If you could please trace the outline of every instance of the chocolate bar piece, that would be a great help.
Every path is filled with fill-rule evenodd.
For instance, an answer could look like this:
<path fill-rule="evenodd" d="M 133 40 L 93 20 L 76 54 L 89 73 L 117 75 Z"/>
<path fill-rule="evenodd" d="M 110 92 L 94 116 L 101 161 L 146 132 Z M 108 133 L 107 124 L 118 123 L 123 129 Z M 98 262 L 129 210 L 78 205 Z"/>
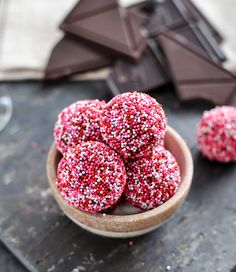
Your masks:
<path fill-rule="evenodd" d="M 189 100 L 202 98 L 210 101 L 216 104 L 220 104 L 222 105 L 228 103 L 233 96 L 236 90 L 236 80 L 234 75 L 207 57 L 196 47 L 192 45 L 186 40 L 178 35 L 170 32 L 164 32 L 159 35 L 159 40 L 168 62 L 169 66 L 180 100 L 184 101 Z"/>
<path fill-rule="evenodd" d="M 220 60 L 222 62 L 223 62 L 227 59 L 225 55 L 219 46 L 219 44 L 216 39 L 212 35 L 206 26 L 206 25 L 200 22 L 199 24 L 198 22 L 198 27 L 203 34 L 206 38 L 206 42 L 212 47 L 212 49 L 217 56 Z"/>
<path fill-rule="evenodd" d="M 148 24 L 145 25 L 146 30 L 148 31 L 149 37 L 156 37 L 162 30 L 163 26 L 169 29 L 174 30 L 187 25 L 190 19 L 187 10 L 181 2 L 174 0 L 164 0 L 156 3 L 156 6 Z"/>
<path fill-rule="evenodd" d="M 140 14 L 130 12 L 123 8 L 117 5 L 116 1 L 112 0 L 110 4 L 110 0 L 101 1 L 87 0 L 81 0 L 61 25 L 61 28 L 67 33 L 71 34 L 108 49 L 115 52 L 134 59 L 138 59 L 141 55 L 146 47 L 147 43 L 141 31 L 140 25 L 144 19 Z"/>
<path fill-rule="evenodd" d="M 114 66 L 112 72 L 107 79 L 107 83 L 111 90 L 114 95 L 115 95 L 129 91 L 141 91 L 146 92 L 150 90 L 164 85 L 170 82 L 170 80 L 163 66 L 161 58 L 162 57 L 154 41 L 149 41 L 148 46 L 142 56 L 137 63 L 121 60 L 117 61 Z"/>
<path fill-rule="evenodd" d="M 92 6 L 91 7 L 86 4 L 85 5 L 85 0 L 80 0 L 74 7 L 71 11 L 64 19 L 60 25 L 61 30 L 67 27 L 65 26 L 74 21 L 76 21 L 76 19 L 82 18 L 93 14 L 97 12 L 100 12 L 101 9 L 105 10 L 111 8 L 119 8 L 118 1 L 116 0 L 94 1 Z M 139 15 L 143 24 L 148 18 L 149 12 L 151 12 L 151 3 L 155 2 L 151 0 L 146 0 L 129 6 L 128 9 L 131 12 L 135 13 Z M 86 12 L 86 9 L 90 10 L 90 8 L 92 12 Z M 152 6 L 154 6 L 153 3 Z"/>
<path fill-rule="evenodd" d="M 186 25 L 173 31 L 174 33 L 178 34 L 183 37 L 194 45 L 198 47 L 201 52 L 207 56 L 208 56 L 214 61 L 218 63 L 220 63 L 224 61 L 225 60 L 225 56 L 221 51 L 217 52 L 215 46 L 217 46 L 214 41 L 209 40 L 209 36 L 206 36 L 204 32 L 202 30 L 197 23 L 191 23 L 193 24 Z M 154 39 L 158 44 L 158 37 Z"/>
<path fill-rule="evenodd" d="M 207 48 L 208 47 L 213 54 L 210 53 L 212 57 L 214 53 L 218 59 L 222 62 L 226 61 L 226 57 L 218 45 L 220 39 L 222 38 L 218 32 L 211 24 L 203 14 L 197 8 L 192 2 L 191 0 L 173 0 L 171 1 L 175 1 L 176 5 L 180 8 L 178 9 L 183 9 L 183 6 L 185 6 L 185 12 L 182 13 L 186 20 L 191 25 L 193 20 L 197 21 L 198 32 L 201 32 L 201 36 L 205 36 L 205 41 L 201 41 L 206 45 L 203 47 Z M 187 17 L 185 16 L 186 12 L 186 9 L 189 16 Z M 197 12 L 199 16 L 195 16 Z M 190 9 L 190 4 L 192 7 L 192 9 Z"/>
<path fill-rule="evenodd" d="M 208 29 L 204 21 L 202 20 L 197 23 L 196 20 L 190 12 L 185 6 L 181 0 L 164 0 L 164 1 L 156 3 L 155 13 L 152 15 L 149 23 L 145 26 L 149 34 L 149 36 L 155 38 L 163 29 L 163 27 L 167 28 L 173 31 L 179 32 L 186 28 L 191 28 L 192 36 L 196 37 L 194 42 L 195 44 L 197 38 L 198 42 L 207 52 L 207 54 L 211 56 L 211 58 L 217 62 L 222 62 L 226 60 L 226 56 L 219 47 L 217 42 Z"/>
<path fill-rule="evenodd" d="M 52 51 L 45 72 L 45 76 L 44 74 L 45 79 L 54 79 L 70 75 L 76 73 L 86 72 L 86 71 L 95 69 L 107 66 L 112 63 L 112 58 L 105 54 L 101 52 L 96 48 L 89 46 L 82 41 L 69 36 L 66 36 L 60 40 L 57 44 Z"/>
<path fill-rule="evenodd" d="M 196 6 L 191 0 L 181 0 L 183 4 L 184 4 L 186 8 L 192 15 L 199 23 L 203 23 L 208 30 L 218 43 L 220 43 L 223 41 L 223 37 L 221 35 L 218 31 L 211 23 L 203 14 Z"/>
<path fill-rule="evenodd" d="M 210 22 L 194 4 L 191 0 L 164 0 L 159 2 L 155 1 L 156 3 L 155 7 L 156 11 L 154 12 L 150 22 L 147 26 L 147 30 L 148 30 L 151 36 L 157 35 L 159 31 L 159 28 L 163 25 L 172 30 L 182 26 L 186 23 L 191 23 L 191 21 L 198 22 L 204 26 L 211 35 L 218 43 L 222 42 L 223 38 L 220 34 Z"/>

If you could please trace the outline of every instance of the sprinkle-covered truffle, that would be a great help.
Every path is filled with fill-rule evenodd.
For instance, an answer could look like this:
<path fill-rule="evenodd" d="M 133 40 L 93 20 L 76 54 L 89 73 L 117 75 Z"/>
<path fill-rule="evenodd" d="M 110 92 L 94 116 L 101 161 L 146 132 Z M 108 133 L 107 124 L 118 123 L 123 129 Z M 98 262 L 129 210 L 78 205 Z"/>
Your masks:
<path fill-rule="evenodd" d="M 101 111 L 105 104 L 105 101 L 93 100 L 86 100 L 82 101 L 79 101 L 66 107 L 59 115 L 54 129 L 54 136 L 58 150 L 63 154 L 67 151 L 68 147 L 72 147 L 76 145 L 82 141 L 102 141 L 102 139 L 99 126 L 98 121 L 100 117 Z"/>
<path fill-rule="evenodd" d="M 127 174 L 127 184 L 124 192 L 127 200 L 132 204 L 146 210 L 154 208 L 162 204 L 175 194 L 177 190 L 180 183 L 180 174 L 179 167 L 175 159 L 171 153 L 160 146 L 155 147 L 152 158 L 145 158 L 139 159 L 134 162 L 128 163 L 126 168 Z"/>
<path fill-rule="evenodd" d="M 159 144 L 163 141 L 166 130 L 167 123 L 167 119 L 161 105 L 147 94 L 135 92 L 133 93 L 125 93 L 114 98 L 105 106 L 100 120 L 101 132 L 106 143 L 120 154 L 125 159 L 143 157 L 151 153 L 155 144 Z"/>
<path fill-rule="evenodd" d="M 124 163 L 118 154 L 103 143 L 90 141 L 88 142 L 83 142 L 79 145 L 73 148 L 69 148 L 67 152 L 59 163 L 57 173 L 57 185 L 64 199 L 71 205 L 82 210 L 92 212 L 100 212 L 113 207 L 120 198 L 124 189 L 126 182 L 126 175 Z"/>
<path fill-rule="evenodd" d="M 221 107 L 217 107 L 209 111 L 204 112 L 203 116 L 198 126 L 197 133 L 197 137 L 198 145 L 201 151 L 208 159 L 217 161 L 222 162 L 229 162 L 236 161 L 236 108 L 231 106 L 223 106 Z"/>

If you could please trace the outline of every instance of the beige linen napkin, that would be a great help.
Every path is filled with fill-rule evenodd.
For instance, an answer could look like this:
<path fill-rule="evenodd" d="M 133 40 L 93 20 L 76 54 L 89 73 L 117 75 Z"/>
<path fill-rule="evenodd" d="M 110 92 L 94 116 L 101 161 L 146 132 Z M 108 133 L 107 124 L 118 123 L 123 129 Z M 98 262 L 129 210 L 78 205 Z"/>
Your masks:
<path fill-rule="evenodd" d="M 62 34 L 58 29 L 58 25 L 77 1 L 78 0 L 41 0 L 37 1 L 27 0 L 0 0 L 0 80 L 38 79 L 42 78 L 45 65 L 52 49 L 58 40 L 61 38 Z M 213 22 L 222 32 L 226 40 L 223 46 L 230 59 L 228 67 L 236 69 L 236 34 L 233 23 L 236 16 L 236 6 L 233 2 L 236 0 L 194 0 Z M 97 72 L 87 73 L 78 77 L 81 79 L 91 79 L 104 78 L 108 72 L 107 68 Z M 141 0 L 122 0 L 121 4 L 125 6 Z"/>
<path fill-rule="evenodd" d="M 3 23 L 3 26 L 0 30 L 0 79 L 41 78 L 43 67 L 45 67 L 48 56 L 55 43 L 59 40 L 62 34 L 57 27 L 64 16 L 75 3 L 77 0 L 41 0 L 37 1 L 27 0 L 1 0 L 1 8 L 0 19 Z"/>

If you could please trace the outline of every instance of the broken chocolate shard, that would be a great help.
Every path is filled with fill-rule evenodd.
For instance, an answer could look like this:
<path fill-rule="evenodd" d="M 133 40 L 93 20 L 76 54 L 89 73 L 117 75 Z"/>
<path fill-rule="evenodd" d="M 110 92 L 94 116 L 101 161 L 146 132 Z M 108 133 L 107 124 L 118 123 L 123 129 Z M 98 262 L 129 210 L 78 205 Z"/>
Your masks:
<path fill-rule="evenodd" d="M 143 30 L 143 27 L 145 24 L 149 19 L 149 17 L 145 14 L 138 11 L 134 12 L 136 11 L 128 10 L 129 17 L 133 17 L 134 15 L 135 19 L 136 23 L 137 21 L 138 26 L 142 28 Z M 132 24 L 132 19 L 131 22 Z M 140 31 L 140 28 L 139 29 Z"/>
<path fill-rule="evenodd" d="M 225 82 L 216 82 L 214 83 L 207 83 L 199 84 L 182 85 L 179 87 L 179 91 L 181 94 L 182 100 L 185 101 L 197 99 L 202 99 L 210 101 L 215 104 L 220 105 L 222 105 L 229 104 L 236 91 L 236 83 L 230 82 L 229 83 Z"/>
<path fill-rule="evenodd" d="M 101 52 L 96 48 L 89 46 L 82 41 L 69 36 L 66 36 L 60 40 L 54 48 L 51 53 L 45 72 L 44 79 L 55 79 L 71 75 L 76 73 L 80 73 L 110 65 L 112 62 L 112 58 L 105 54 Z"/>
<path fill-rule="evenodd" d="M 151 90 L 162 86 L 168 84 L 170 80 L 167 74 L 163 68 L 163 66 L 160 60 L 161 56 L 154 42 L 151 46 L 151 40 L 148 46 L 144 52 L 144 53 L 137 63 L 129 62 L 131 61 L 120 60 L 116 62 L 111 73 L 107 79 L 107 83 L 111 91 L 115 95 L 129 91 L 140 91 L 147 92 Z"/>
<path fill-rule="evenodd" d="M 189 43 L 182 37 L 173 33 L 169 32 L 167 33 L 162 33 L 159 37 L 160 42 L 163 49 L 170 65 L 172 72 L 176 75 L 177 79 L 181 81 L 192 80 L 213 80 L 221 78 L 226 79 L 232 79 L 232 74 L 225 70 L 220 66 L 213 62 L 199 51 L 197 47 L 194 46 Z"/>
<path fill-rule="evenodd" d="M 200 30 L 207 39 L 205 41 L 206 45 L 208 44 L 212 49 L 213 52 L 221 62 L 223 62 L 227 59 L 224 53 L 219 46 L 217 40 L 211 34 L 205 24 L 204 24 L 200 22 L 198 24 L 199 31 Z"/>
<path fill-rule="evenodd" d="M 127 23 L 130 25 L 129 31 L 129 35 L 133 38 L 132 39 L 136 45 L 142 43 L 143 37 L 144 36 L 140 35 L 140 28 L 146 19 L 141 15 L 140 15 L 137 13 L 133 12 L 129 12 L 129 16 L 127 17 L 128 21 Z"/>
<path fill-rule="evenodd" d="M 125 9 L 121 7 L 115 6 L 109 6 L 104 9 L 100 9 L 95 12 L 97 13 L 91 13 L 90 15 L 83 17 L 76 16 L 75 20 L 73 19 L 71 23 L 65 23 L 60 26 L 64 31 L 68 33 L 76 36 L 105 48 L 109 49 L 114 52 L 130 57 L 134 59 L 138 59 L 141 55 L 146 47 L 147 43 L 141 31 L 140 24 L 141 17 L 137 13 L 135 16 L 134 12 L 129 12 Z M 77 7 L 77 12 L 79 11 L 80 5 L 80 1 Z"/>
<path fill-rule="evenodd" d="M 161 2 L 157 2 L 155 6 L 155 12 L 150 15 L 151 17 L 150 21 L 146 24 L 146 28 L 149 36 L 156 39 L 164 26 L 172 31 L 178 32 L 185 28 L 192 28 L 191 32 L 192 31 L 195 36 L 199 36 L 197 38 L 201 44 L 201 47 L 204 47 L 210 57 L 217 62 L 222 62 L 226 60 L 226 56 L 219 47 L 217 41 L 212 35 L 212 28 L 209 28 L 207 24 L 201 19 L 194 17 L 195 14 L 192 14 L 191 10 L 188 9 L 184 0 L 166 0 Z M 194 25 L 194 27 L 191 26 Z"/>
<path fill-rule="evenodd" d="M 174 32 L 182 36 L 194 45 L 198 47 L 204 55 L 211 57 L 214 61 L 219 62 L 219 61 L 218 57 L 214 54 L 214 52 L 210 46 L 209 47 L 207 41 L 206 43 L 206 38 L 199 29 L 197 24 L 193 24 L 185 26 L 182 28 L 180 28 Z"/>
<path fill-rule="evenodd" d="M 219 32 L 212 24 L 207 18 L 207 17 L 203 15 L 203 14 L 200 10 L 193 2 L 194 1 L 188 0 L 181 0 L 183 4 L 184 4 L 186 8 L 192 15 L 195 19 L 197 21 L 200 23 L 204 24 L 205 26 L 218 43 L 221 43 L 223 40 L 223 38 Z"/>
<path fill-rule="evenodd" d="M 187 40 L 194 45 L 198 47 L 199 51 L 200 49 L 203 55 L 204 54 L 209 57 L 214 61 L 218 63 L 222 63 L 221 62 L 226 59 L 224 55 L 220 53 L 216 53 L 216 51 L 214 47 L 215 43 L 210 42 L 209 37 L 210 36 L 206 36 L 197 23 L 191 23 L 193 24 L 186 25 L 175 30 L 176 31 L 171 31 L 182 36 Z M 157 37 L 153 39 L 158 43 L 158 35 Z"/>
<path fill-rule="evenodd" d="M 148 42 L 148 46 L 153 55 L 157 61 L 157 63 L 161 65 L 162 69 L 161 69 L 164 73 L 165 77 L 169 82 L 170 80 L 170 74 L 167 63 L 162 51 L 161 51 L 160 47 L 153 39 L 149 39 Z"/>
<path fill-rule="evenodd" d="M 234 94 L 236 90 L 236 80 L 234 75 L 207 57 L 196 47 L 192 45 L 184 38 L 176 34 L 169 32 L 164 32 L 159 35 L 159 40 L 166 57 L 179 96 L 182 101 L 187 100 L 201 98 L 208 100 L 216 104 L 227 104 Z"/>
<path fill-rule="evenodd" d="M 213 52 L 221 62 L 223 62 L 227 59 L 225 55 L 219 46 L 219 40 L 220 40 L 224 39 L 220 35 L 219 33 L 213 26 L 207 18 L 201 12 L 195 5 L 191 0 L 174 0 L 181 2 L 186 8 L 191 16 L 190 15 L 191 18 L 190 25 L 193 18 L 197 23 L 198 28 L 201 33 L 206 37 L 205 42 L 205 46 L 209 46 Z M 187 8 L 191 5 L 192 6 L 192 10 Z M 197 12 L 198 16 L 195 16 Z"/>
<path fill-rule="evenodd" d="M 149 37 L 154 37 L 158 35 L 162 28 L 163 27 L 173 30 L 183 26 L 187 25 L 190 19 L 186 9 L 185 8 L 181 3 L 175 0 L 163 0 L 165 1 L 157 2 L 156 5 L 155 9 L 151 17 L 149 23 L 145 26 L 149 35 Z"/>
<path fill-rule="evenodd" d="M 219 33 L 213 26 L 207 18 L 201 12 L 194 4 L 191 0 L 171 0 L 173 1 L 180 7 L 181 5 L 185 7 L 185 13 L 183 13 L 183 17 L 187 10 L 188 15 L 190 16 L 184 18 L 188 21 L 190 25 L 194 19 L 197 23 L 198 28 L 202 35 L 206 37 L 205 42 L 204 40 L 205 44 L 206 47 L 210 47 L 210 50 L 214 52 L 211 53 L 215 54 L 218 59 L 222 62 L 226 61 L 226 57 L 225 55 L 219 46 L 219 40 L 223 40 Z M 191 4 L 192 8 L 193 9 L 188 9 L 188 8 Z M 195 16 L 197 12 L 198 16 Z"/>

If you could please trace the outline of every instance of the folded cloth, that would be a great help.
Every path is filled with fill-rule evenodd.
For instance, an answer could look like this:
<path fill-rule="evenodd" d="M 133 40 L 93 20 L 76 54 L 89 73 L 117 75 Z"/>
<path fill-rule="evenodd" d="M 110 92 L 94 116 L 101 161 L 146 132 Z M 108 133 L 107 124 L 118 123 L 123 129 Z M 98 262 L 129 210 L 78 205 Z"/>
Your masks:
<path fill-rule="evenodd" d="M 48 56 L 55 43 L 61 38 L 62 34 L 57 27 L 63 18 L 77 1 L 78 0 L 42 0 L 38 1 L 26 0 L 1 0 L 1 7 L 0 20 L 2 24 L 0 31 L 0 79 L 7 79 L 9 74 L 10 79 L 23 77 L 37 78 L 42 76 L 43 67 L 45 67 Z"/>
<path fill-rule="evenodd" d="M 62 36 L 62 32 L 57 28 L 66 15 L 77 2 L 79 0 L 42 0 L 38 1 L 26 0 L 0 0 L 0 80 L 38 79 L 42 78 L 46 64 L 52 49 L 57 42 Z M 84 74 L 75 78 L 90 79 L 104 78 L 107 74 L 106 69 L 105 70 Z M 127 5 L 141 0 L 122 0 L 120 4 Z"/>
<path fill-rule="evenodd" d="M 62 33 L 58 28 L 58 26 L 65 16 L 68 13 L 78 0 L 42 0 L 38 1 L 26 0 L 0 0 L 0 80 L 38 79 L 42 78 L 44 69 L 51 51 L 58 40 L 62 37 Z M 203 8 L 204 13 L 209 14 L 212 20 L 222 30 L 227 42 L 224 46 L 228 53 L 231 62 L 230 67 L 236 69 L 236 34 L 233 23 L 236 13 L 236 9 L 234 3 L 235 0 L 209 0 L 205 1 L 199 0 L 193 0 Z M 107 75 L 107 70 L 97 71 L 99 72 L 92 72 L 80 75 L 78 79 L 93 79 L 102 78 Z M 125 6 L 141 0 L 122 0 L 121 3 Z"/>

